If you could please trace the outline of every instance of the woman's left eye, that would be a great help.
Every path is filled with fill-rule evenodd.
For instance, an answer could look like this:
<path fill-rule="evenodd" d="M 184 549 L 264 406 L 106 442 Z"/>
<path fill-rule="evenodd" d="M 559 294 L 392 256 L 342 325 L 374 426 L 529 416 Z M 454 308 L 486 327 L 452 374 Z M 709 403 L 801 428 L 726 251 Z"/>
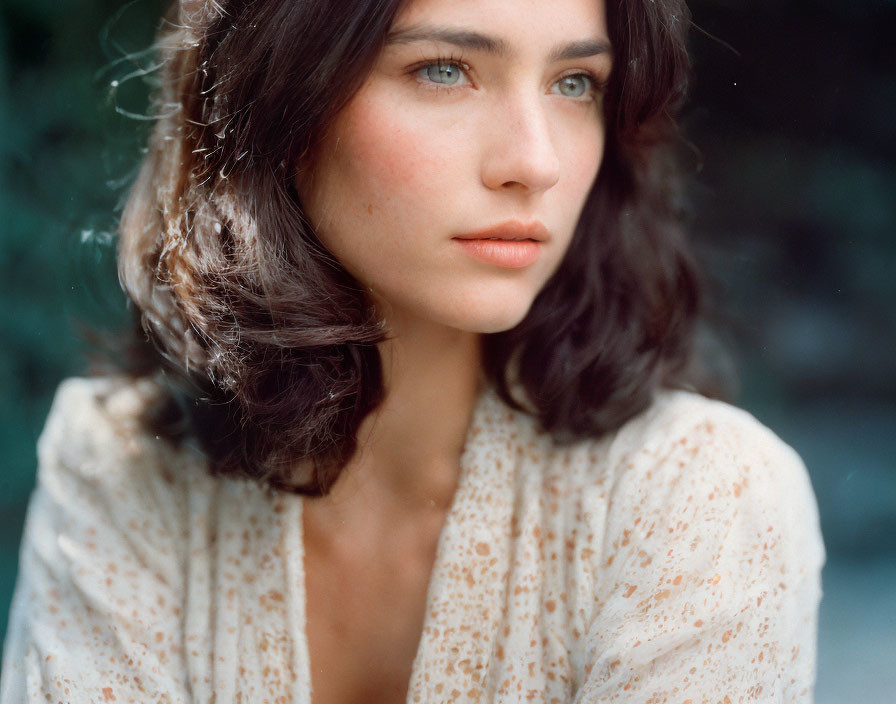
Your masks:
<path fill-rule="evenodd" d="M 579 74 L 569 75 L 562 78 L 553 85 L 554 92 L 567 97 L 577 98 L 589 95 L 593 93 L 595 89 L 594 81 L 592 77 L 585 73 Z"/>
<path fill-rule="evenodd" d="M 419 67 L 416 72 L 417 76 L 426 82 L 432 83 L 441 86 L 453 86 L 461 84 L 466 81 L 466 77 L 464 73 L 464 68 L 457 62 L 439 61 Z"/>

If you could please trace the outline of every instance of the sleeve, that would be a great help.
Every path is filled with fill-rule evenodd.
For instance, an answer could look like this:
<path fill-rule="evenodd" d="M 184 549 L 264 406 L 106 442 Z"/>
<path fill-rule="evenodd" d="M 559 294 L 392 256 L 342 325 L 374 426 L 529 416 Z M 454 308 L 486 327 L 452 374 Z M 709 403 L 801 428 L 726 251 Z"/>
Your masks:
<path fill-rule="evenodd" d="M 182 662 L 180 595 L 183 588 L 183 571 L 176 538 L 183 521 L 183 498 L 175 489 L 176 481 L 159 463 L 151 444 L 161 442 L 140 432 L 136 420 L 142 399 L 137 385 L 116 387 L 99 380 L 68 380 L 60 386 L 38 445 L 38 482 L 30 502 L 20 554 L 19 573 L 4 650 L 0 702 L 177 702 L 188 701 Z"/>
<path fill-rule="evenodd" d="M 576 700 L 580 704 L 604 702 L 699 704 L 703 702 L 812 702 L 815 673 L 817 616 L 821 593 L 821 570 L 825 557 L 815 500 L 805 467 L 795 452 L 749 415 L 724 405 L 703 400 L 688 402 L 663 414 L 637 448 L 626 456 L 612 493 L 597 576 L 594 617 L 587 633 L 587 675 Z"/>

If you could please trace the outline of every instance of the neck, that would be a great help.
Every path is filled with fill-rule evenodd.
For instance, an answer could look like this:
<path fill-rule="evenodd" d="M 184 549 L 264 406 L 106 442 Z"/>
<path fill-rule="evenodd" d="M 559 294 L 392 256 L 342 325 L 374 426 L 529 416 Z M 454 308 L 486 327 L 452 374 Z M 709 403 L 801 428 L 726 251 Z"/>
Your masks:
<path fill-rule="evenodd" d="M 480 340 L 478 335 L 418 321 L 412 324 L 390 318 L 390 338 L 380 345 L 385 395 L 384 402 L 363 421 L 358 434 L 358 449 L 323 502 L 329 505 L 329 510 L 344 516 L 355 513 L 359 505 L 382 507 L 386 513 L 448 510 L 454 494 L 465 440 L 480 385 Z"/>

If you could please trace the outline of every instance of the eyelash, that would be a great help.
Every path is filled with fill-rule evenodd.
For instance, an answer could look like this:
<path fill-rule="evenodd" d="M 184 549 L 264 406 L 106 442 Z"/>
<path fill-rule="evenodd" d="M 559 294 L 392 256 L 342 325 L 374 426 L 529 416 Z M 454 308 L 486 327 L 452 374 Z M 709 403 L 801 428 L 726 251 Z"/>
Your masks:
<path fill-rule="evenodd" d="M 443 85 L 423 79 L 418 76 L 420 70 L 434 66 L 455 66 L 460 69 L 462 73 L 467 74 L 471 67 L 463 61 L 462 57 L 450 55 L 446 55 L 433 59 L 422 61 L 409 68 L 409 74 L 416 79 L 422 89 L 435 91 L 454 90 L 455 86 Z M 599 79 L 592 71 L 578 70 L 559 76 L 555 83 L 567 78 L 577 76 L 584 76 L 590 80 L 591 88 L 589 93 L 591 98 L 603 92 L 607 85 L 607 81 Z M 585 100 L 583 95 L 579 100 Z"/>
<path fill-rule="evenodd" d="M 426 90 L 441 91 L 454 89 L 453 86 L 442 85 L 434 82 L 425 80 L 419 77 L 420 71 L 431 66 L 455 66 L 459 68 L 463 74 L 468 74 L 471 67 L 463 61 L 462 57 L 449 55 L 450 56 L 439 56 L 438 58 L 422 61 L 410 67 L 408 71 L 410 76 L 414 77 L 422 89 Z"/>

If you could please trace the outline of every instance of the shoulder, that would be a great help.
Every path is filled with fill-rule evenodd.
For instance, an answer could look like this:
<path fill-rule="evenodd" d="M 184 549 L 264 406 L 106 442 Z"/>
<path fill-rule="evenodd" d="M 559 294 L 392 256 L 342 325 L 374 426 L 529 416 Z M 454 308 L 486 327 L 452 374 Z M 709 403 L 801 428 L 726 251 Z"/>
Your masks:
<path fill-rule="evenodd" d="M 724 531 L 721 535 L 746 541 L 748 532 L 754 541 L 762 533 L 774 533 L 782 537 L 781 549 L 809 549 L 814 560 L 824 559 L 817 508 L 807 469 L 795 451 L 749 413 L 727 404 L 684 391 L 663 391 L 645 412 L 628 422 L 607 443 L 605 469 L 609 487 L 608 531 L 631 531 L 635 520 L 662 523 L 672 538 L 680 531 L 702 526 L 703 532 L 713 528 Z"/>
<path fill-rule="evenodd" d="M 173 487 L 203 472 L 205 464 L 200 451 L 184 446 L 176 446 L 147 427 L 145 418 L 149 409 L 163 399 L 164 391 L 151 379 L 131 379 L 123 377 L 98 377 L 94 378 L 71 378 L 62 382 L 58 388 L 37 446 L 38 458 L 38 485 L 50 485 L 63 479 L 99 490 L 130 487 L 134 489 L 156 485 Z"/>
<path fill-rule="evenodd" d="M 663 392 L 647 411 L 620 429 L 609 445 L 607 505 L 602 526 L 601 567 L 605 596 L 624 594 L 634 585 L 643 596 L 673 598 L 678 591 L 687 596 L 687 584 L 696 585 L 715 600 L 715 618 L 769 597 L 768 607 L 797 613 L 820 600 L 820 572 L 825 556 L 816 501 L 807 470 L 797 453 L 748 412 L 686 392 Z M 804 597 L 805 604 L 797 604 L 781 594 L 787 589 Z M 653 610 L 653 602 L 639 602 L 644 609 Z"/>
<path fill-rule="evenodd" d="M 776 494 L 794 493 L 814 505 L 808 474 L 798 454 L 769 429 L 745 410 L 686 391 L 664 390 L 658 393 L 649 407 L 616 430 L 600 437 L 565 444 L 549 441 L 531 429 L 521 434 L 531 447 L 540 447 L 543 471 L 569 485 L 570 490 L 590 492 L 596 496 L 611 499 L 612 508 L 626 512 L 652 506 L 660 507 L 674 494 L 722 498 L 739 498 L 748 486 L 756 494 L 770 491 Z"/>
<path fill-rule="evenodd" d="M 144 411 L 161 397 L 161 390 L 153 381 L 106 377 L 68 379 L 59 386 L 38 444 L 37 485 L 30 508 L 26 531 L 39 544 L 72 547 L 58 556 L 63 562 L 95 564 L 101 554 L 111 559 L 112 554 L 130 552 L 130 557 L 149 563 L 160 561 L 163 557 L 179 561 L 183 535 L 187 527 L 188 503 L 192 490 L 212 481 L 200 452 L 175 445 L 151 432 L 144 424 Z"/>
<path fill-rule="evenodd" d="M 777 453 L 796 454 L 771 431 L 747 412 L 723 402 L 714 400 L 686 391 L 665 390 L 658 393 L 651 405 L 617 431 L 615 438 L 618 444 L 628 443 L 648 448 L 664 445 L 671 441 L 681 444 L 690 444 L 693 439 L 721 448 L 722 445 L 738 446 L 747 442 L 750 446 Z"/>
<path fill-rule="evenodd" d="M 595 583 L 593 620 L 588 640 L 595 668 L 592 684 L 598 691 L 638 672 L 658 692 L 679 682 L 693 666 L 706 674 L 689 678 L 693 687 L 722 688 L 745 698 L 763 695 L 801 698 L 813 681 L 816 617 L 821 594 L 820 576 L 824 558 L 817 508 L 806 468 L 795 451 L 747 412 L 685 392 L 663 392 L 650 407 L 608 439 L 603 475 L 605 504 L 589 528 L 600 538 L 594 550 Z"/>
<path fill-rule="evenodd" d="M 119 377 L 100 377 L 96 378 L 71 378 L 62 382 L 56 392 L 44 429 L 38 442 L 38 460 L 67 465 L 88 474 L 104 465 L 103 469 L 114 469 L 116 460 L 141 458 L 150 438 L 142 420 L 148 405 L 157 401 L 162 391 L 150 380 L 131 380 Z"/>
<path fill-rule="evenodd" d="M 114 378 L 66 380 L 58 389 L 38 445 L 38 481 L 30 503 L 23 537 L 10 632 L 4 653 L 2 697 L 24 698 L 24 692 L 60 693 L 70 680 L 98 692 L 116 679 L 116 692 L 129 691 L 128 700 L 156 699 L 147 693 L 177 692 L 179 674 L 168 666 L 168 644 L 176 644 L 182 609 L 189 517 L 190 486 L 201 476 L 199 455 L 157 438 L 142 425 L 143 412 L 160 391 L 151 383 Z M 137 694 L 118 674 L 140 670 L 132 682 L 142 694 Z"/>
<path fill-rule="evenodd" d="M 648 411 L 618 432 L 612 447 L 614 479 L 613 501 L 617 510 L 609 516 L 617 529 L 629 528 L 634 516 L 661 518 L 671 540 L 684 529 L 703 533 L 716 530 L 716 536 L 696 535 L 708 547 L 715 544 L 719 557 L 739 551 L 748 560 L 749 545 L 762 547 L 771 536 L 779 560 L 821 564 L 824 555 L 817 507 L 808 472 L 797 452 L 746 411 L 687 392 L 663 392 Z"/>
<path fill-rule="evenodd" d="M 106 528 L 130 531 L 143 520 L 165 529 L 166 533 L 176 532 L 183 519 L 183 506 L 190 483 L 205 481 L 205 464 L 200 453 L 185 446 L 177 446 L 150 431 L 143 420 L 148 409 L 162 398 L 163 390 L 151 380 L 134 380 L 122 377 L 70 378 L 61 383 L 56 393 L 43 431 L 38 441 L 38 472 L 32 519 L 35 512 L 47 514 L 45 523 L 62 531 L 89 520 Z"/>
<path fill-rule="evenodd" d="M 817 527 L 817 513 L 808 474 L 799 454 L 745 410 L 686 391 L 664 390 L 658 392 L 650 406 L 614 431 L 600 437 L 564 443 L 539 430 L 536 420 L 526 413 L 511 410 L 495 399 L 488 407 L 489 413 L 478 413 L 478 424 L 492 443 L 496 456 L 509 451 L 523 459 L 518 463 L 515 482 L 544 486 L 578 503 L 584 502 L 583 510 L 599 517 L 607 510 L 610 518 L 650 510 L 660 510 L 673 499 L 719 503 L 701 503 L 703 509 L 721 508 L 729 499 L 759 497 L 771 509 L 771 498 L 786 496 Z"/>
<path fill-rule="evenodd" d="M 724 622 L 724 615 L 783 589 L 805 596 L 806 605 L 820 600 L 820 573 L 825 557 L 817 506 L 807 469 L 796 452 L 750 414 L 727 404 L 682 391 L 662 391 L 649 408 L 603 439 L 580 442 L 564 450 L 562 466 L 579 468 L 570 495 L 585 523 L 581 532 L 589 537 L 590 569 L 595 576 L 595 607 L 608 601 L 618 604 L 603 613 L 629 613 L 619 605 L 629 605 L 646 614 L 654 611 L 652 599 L 680 597 L 682 609 L 696 586 L 720 580 L 712 589 L 717 622 Z M 777 604 L 796 612 L 797 605 L 784 599 L 770 599 L 769 605 Z"/>
<path fill-rule="evenodd" d="M 763 483 L 771 482 L 784 487 L 797 483 L 808 487 L 808 475 L 797 453 L 749 413 L 727 404 L 684 391 L 664 391 L 659 394 L 652 405 L 644 412 L 630 421 L 615 434 L 609 449 L 611 465 L 623 484 L 651 479 L 653 483 L 685 484 L 693 486 L 727 484 L 719 487 L 717 494 L 736 495 L 743 486 L 743 481 L 735 487 L 738 479 Z"/>

